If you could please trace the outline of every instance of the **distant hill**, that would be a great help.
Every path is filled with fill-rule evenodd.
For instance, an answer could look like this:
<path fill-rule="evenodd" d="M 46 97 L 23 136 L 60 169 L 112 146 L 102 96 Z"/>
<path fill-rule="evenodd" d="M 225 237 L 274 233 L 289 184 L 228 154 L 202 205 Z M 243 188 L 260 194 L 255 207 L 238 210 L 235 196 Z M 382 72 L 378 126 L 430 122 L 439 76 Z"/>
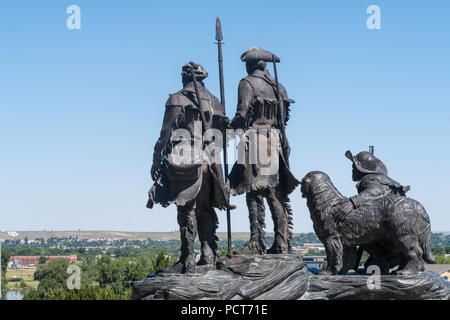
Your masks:
<path fill-rule="evenodd" d="M 18 239 L 22 240 L 26 238 L 33 240 L 39 238 L 43 238 L 46 240 L 51 237 L 58 238 L 64 238 L 93 239 L 117 239 L 140 240 L 145 240 L 148 238 L 157 241 L 179 240 L 180 236 L 179 232 L 134 232 L 112 231 L 21 231 L 13 232 L 3 231 L 1 234 L 1 240 L 11 240 Z M 449 245 L 450 241 L 449 232 L 432 232 L 432 244 L 440 244 Z M 249 232 L 232 232 L 232 240 L 248 240 L 250 235 Z M 218 232 L 218 237 L 222 240 L 227 239 L 227 232 Z M 294 233 L 294 237 L 307 234 L 305 233 Z M 273 233 L 267 233 L 267 237 L 273 237 Z"/>
<path fill-rule="evenodd" d="M 179 232 L 134 232 L 112 231 L 21 231 L 13 232 L 3 231 L 1 234 L 1 240 L 11 240 L 18 239 L 22 240 L 26 238 L 30 240 L 41 238 L 47 239 L 52 237 L 59 238 L 65 238 L 94 239 L 117 239 L 140 240 L 145 240 L 149 238 L 153 240 L 165 241 L 172 240 L 179 240 L 180 236 Z M 249 239 L 249 233 L 243 232 L 232 233 L 233 240 Z M 219 239 L 227 239 L 227 233 L 223 232 L 219 232 L 218 235 Z M 274 235 L 268 232 L 268 236 Z"/>

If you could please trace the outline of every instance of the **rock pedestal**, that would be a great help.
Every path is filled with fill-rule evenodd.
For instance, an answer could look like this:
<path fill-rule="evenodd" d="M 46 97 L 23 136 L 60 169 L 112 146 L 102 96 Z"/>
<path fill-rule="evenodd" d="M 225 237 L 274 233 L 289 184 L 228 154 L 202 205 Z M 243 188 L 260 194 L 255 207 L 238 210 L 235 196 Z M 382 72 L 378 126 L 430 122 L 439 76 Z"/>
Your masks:
<path fill-rule="evenodd" d="M 326 276 L 310 276 L 308 282 L 309 285 L 306 293 L 299 299 L 304 300 L 407 300 L 450 300 L 450 282 L 446 281 L 436 273 L 430 272 L 426 272 L 415 275 L 383 275 L 378 277 L 374 276 L 356 275 Z"/>
<path fill-rule="evenodd" d="M 142 300 L 198 300 L 202 299 L 213 300 L 318 300 L 351 299 L 363 300 L 376 299 L 424 300 L 429 299 L 450 300 L 450 283 L 434 273 L 428 272 L 407 276 L 386 275 L 380 276 L 348 275 L 331 276 L 323 275 L 314 275 L 308 271 L 301 257 L 288 255 L 236 255 L 231 258 L 221 257 L 217 263 L 216 268 L 205 266 L 197 266 L 197 273 L 191 274 L 176 274 L 163 271 L 150 278 L 133 283 L 133 299 Z"/>

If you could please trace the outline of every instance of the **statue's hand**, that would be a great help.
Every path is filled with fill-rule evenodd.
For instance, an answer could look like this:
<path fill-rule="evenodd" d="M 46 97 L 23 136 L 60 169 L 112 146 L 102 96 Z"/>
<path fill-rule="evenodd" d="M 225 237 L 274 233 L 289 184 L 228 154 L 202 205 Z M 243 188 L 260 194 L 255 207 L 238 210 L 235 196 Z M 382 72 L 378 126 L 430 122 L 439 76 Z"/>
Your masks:
<path fill-rule="evenodd" d="M 244 129 L 245 127 L 245 119 L 240 116 L 235 116 L 230 123 L 230 127 L 235 130 L 240 129 Z"/>
<path fill-rule="evenodd" d="M 353 203 L 349 200 L 347 200 L 343 202 L 336 206 L 335 216 L 337 220 L 341 220 L 345 218 L 347 215 L 351 213 L 354 208 Z"/>
<path fill-rule="evenodd" d="M 229 118 L 225 116 L 221 118 L 220 130 L 221 129 L 223 130 L 232 129 L 231 124 L 231 122 Z"/>

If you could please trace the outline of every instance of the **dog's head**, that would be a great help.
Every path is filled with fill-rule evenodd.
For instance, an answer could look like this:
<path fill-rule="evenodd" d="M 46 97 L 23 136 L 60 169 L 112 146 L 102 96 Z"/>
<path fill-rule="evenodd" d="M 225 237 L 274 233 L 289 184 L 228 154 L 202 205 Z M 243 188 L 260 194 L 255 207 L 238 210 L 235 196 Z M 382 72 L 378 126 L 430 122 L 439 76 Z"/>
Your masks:
<path fill-rule="evenodd" d="M 318 185 L 319 183 L 328 181 L 329 179 L 328 175 L 323 172 L 319 171 L 313 171 L 309 173 L 301 180 L 301 188 L 302 198 L 306 198 L 313 193 L 314 189 L 314 187 Z"/>

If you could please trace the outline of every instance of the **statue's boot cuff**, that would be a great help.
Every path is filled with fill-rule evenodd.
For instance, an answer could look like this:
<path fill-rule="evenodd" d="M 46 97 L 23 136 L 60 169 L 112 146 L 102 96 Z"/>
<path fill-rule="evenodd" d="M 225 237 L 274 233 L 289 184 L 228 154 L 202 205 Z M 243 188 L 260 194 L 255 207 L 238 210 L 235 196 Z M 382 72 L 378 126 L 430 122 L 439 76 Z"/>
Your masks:
<path fill-rule="evenodd" d="M 243 247 L 241 249 L 234 251 L 234 254 L 245 254 L 249 255 L 256 254 L 264 254 L 265 252 L 265 248 L 261 248 L 261 247 L 257 241 L 250 241 L 246 243 L 245 243 Z"/>
<path fill-rule="evenodd" d="M 286 244 L 284 244 L 274 243 L 271 248 L 267 250 L 267 254 L 277 254 L 288 253 L 288 248 Z"/>
<path fill-rule="evenodd" d="M 201 256 L 200 260 L 197 263 L 197 265 L 215 265 L 215 261 L 214 257 L 210 256 Z"/>
<path fill-rule="evenodd" d="M 178 273 L 182 274 L 189 273 L 195 273 L 195 261 L 193 257 L 192 258 L 188 258 L 183 261 L 181 259 L 174 264 L 171 268 L 166 271 L 169 273 Z"/>

